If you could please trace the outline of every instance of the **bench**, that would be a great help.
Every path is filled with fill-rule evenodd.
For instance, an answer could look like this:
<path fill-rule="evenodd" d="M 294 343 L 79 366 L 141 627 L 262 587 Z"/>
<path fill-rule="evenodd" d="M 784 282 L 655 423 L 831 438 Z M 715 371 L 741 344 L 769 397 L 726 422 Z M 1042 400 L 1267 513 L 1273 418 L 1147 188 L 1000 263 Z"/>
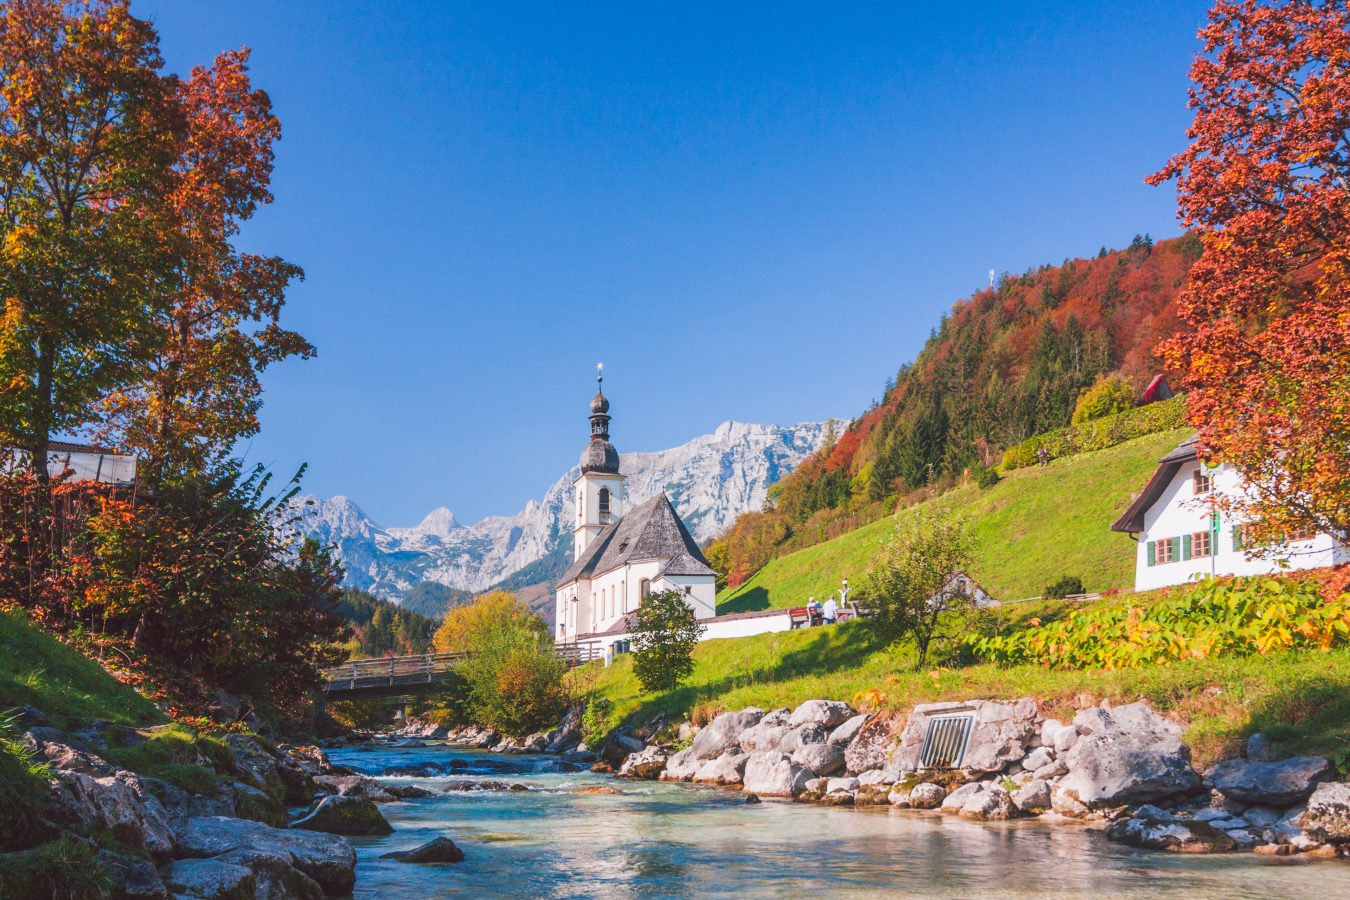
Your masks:
<path fill-rule="evenodd" d="M 790 628 L 795 629 L 810 623 L 810 617 L 807 607 L 799 607 L 789 609 L 790 623 Z"/>

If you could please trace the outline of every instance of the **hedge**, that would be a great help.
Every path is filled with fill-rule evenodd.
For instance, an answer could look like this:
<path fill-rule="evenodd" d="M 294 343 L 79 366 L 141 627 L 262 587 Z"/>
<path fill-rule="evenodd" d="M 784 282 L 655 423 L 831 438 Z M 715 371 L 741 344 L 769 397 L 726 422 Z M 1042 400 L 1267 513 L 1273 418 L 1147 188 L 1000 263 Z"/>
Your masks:
<path fill-rule="evenodd" d="M 1053 459 L 1108 448 L 1132 439 L 1155 433 L 1186 427 L 1184 395 L 1176 397 L 1098 419 L 1036 435 L 1007 449 L 1003 455 L 1002 468 L 1005 472 L 1014 469 L 1034 465 L 1038 462 L 1037 451 L 1043 446 Z"/>

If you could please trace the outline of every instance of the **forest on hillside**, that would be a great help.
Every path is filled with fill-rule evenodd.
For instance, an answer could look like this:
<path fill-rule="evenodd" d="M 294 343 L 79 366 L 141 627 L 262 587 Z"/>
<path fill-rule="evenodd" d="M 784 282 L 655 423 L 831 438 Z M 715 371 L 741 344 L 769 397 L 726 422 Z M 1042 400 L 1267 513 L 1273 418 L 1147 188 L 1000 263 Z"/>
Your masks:
<path fill-rule="evenodd" d="M 775 556 L 872 520 L 892 508 L 897 497 L 944 484 L 995 465 L 1004 449 L 1032 435 L 1069 424 L 1081 393 L 1110 374 L 1139 394 L 1161 369 L 1154 349 L 1179 329 L 1176 298 L 1204 247 L 1196 234 L 1156 243 L 1139 235 L 1125 249 L 1036 268 L 1018 276 L 1005 274 L 995 286 L 956 302 L 911 364 L 904 365 L 887 384 L 883 397 L 773 488 L 765 510 L 747 514 L 707 549 L 714 566 L 736 586 Z"/>

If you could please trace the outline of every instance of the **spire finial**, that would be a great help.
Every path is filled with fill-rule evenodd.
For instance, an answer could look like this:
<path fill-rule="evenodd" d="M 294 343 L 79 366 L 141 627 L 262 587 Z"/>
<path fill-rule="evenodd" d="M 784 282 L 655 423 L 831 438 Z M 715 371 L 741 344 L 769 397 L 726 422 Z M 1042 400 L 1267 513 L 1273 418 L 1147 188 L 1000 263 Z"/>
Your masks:
<path fill-rule="evenodd" d="M 602 384 L 603 380 L 603 370 L 604 366 L 603 362 L 598 362 L 596 367 L 597 373 L 597 382 Z"/>

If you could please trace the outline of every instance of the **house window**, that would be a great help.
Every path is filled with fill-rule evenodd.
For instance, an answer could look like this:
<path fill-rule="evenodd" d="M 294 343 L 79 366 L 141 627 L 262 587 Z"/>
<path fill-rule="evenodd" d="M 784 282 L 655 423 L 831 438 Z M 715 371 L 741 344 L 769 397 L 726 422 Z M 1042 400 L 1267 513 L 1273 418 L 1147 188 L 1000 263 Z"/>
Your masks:
<path fill-rule="evenodd" d="M 1193 479 L 1193 492 L 1198 495 L 1212 492 L 1213 488 L 1213 476 L 1206 473 L 1204 469 L 1199 469 L 1194 472 Z"/>
<path fill-rule="evenodd" d="M 1296 542 L 1309 541 L 1313 540 L 1316 534 L 1314 529 L 1308 526 L 1304 526 L 1287 535 L 1286 542 Z"/>
<path fill-rule="evenodd" d="M 639 590 L 640 598 L 645 599 L 651 595 L 651 584 L 650 580 L 645 578 L 640 580 Z"/>
<path fill-rule="evenodd" d="M 1180 554 L 1179 539 L 1175 538 L 1169 538 L 1148 543 L 1149 559 L 1149 565 L 1170 563 L 1177 560 Z"/>
<path fill-rule="evenodd" d="M 1192 558 L 1204 558 L 1212 555 L 1211 540 L 1211 535 L 1209 531 L 1196 532 L 1191 535 L 1192 553 Z"/>
<path fill-rule="evenodd" d="M 598 496 L 599 522 L 602 524 L 608 524 L 610 519 L 611 501 L 610 493 L 607 487 L 602 487 L 599 492 Z"/>

